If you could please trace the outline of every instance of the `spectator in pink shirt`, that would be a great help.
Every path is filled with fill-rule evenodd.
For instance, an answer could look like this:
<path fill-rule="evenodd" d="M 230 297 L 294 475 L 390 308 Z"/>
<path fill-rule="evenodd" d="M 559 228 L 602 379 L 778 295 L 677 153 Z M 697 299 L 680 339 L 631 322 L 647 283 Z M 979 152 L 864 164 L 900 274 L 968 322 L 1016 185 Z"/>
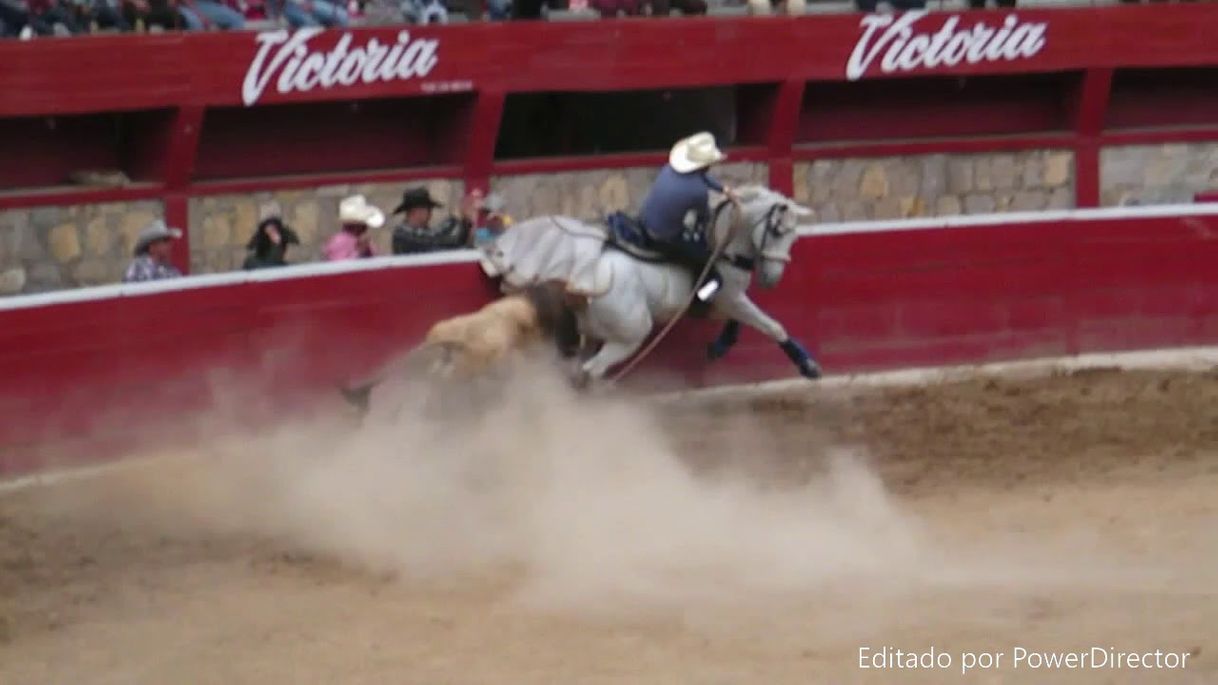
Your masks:
<path fill-rule="evenodd" d="M 339 220 L 343 228 L 328 240 L 323 249 L 323 258 L 327 261 L 334 261 L 367 258 L 376 255 L 370 242 L 368 230 L 380 228 L 384 224 L 385 216 L 381 210 L 369 204 L 363 195 L 354 195 L 341 200 L 339 208 Z"/>

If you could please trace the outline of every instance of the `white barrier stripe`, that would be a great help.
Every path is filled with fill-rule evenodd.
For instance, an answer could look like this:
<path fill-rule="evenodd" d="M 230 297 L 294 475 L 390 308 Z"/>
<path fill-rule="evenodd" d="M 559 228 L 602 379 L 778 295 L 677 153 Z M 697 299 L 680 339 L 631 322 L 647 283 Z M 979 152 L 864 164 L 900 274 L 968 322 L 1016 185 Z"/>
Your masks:
<path fill-rule="evenodd" d="M 1041 377 L 1059 371 L 1110 368 L 1125 370 L 1149 369 L 1203 371 L 1218 367 L 1218 347 L 1192 347 L 1115 353 L 1089 354 L 948 367 L 918 368 L 827 377 L 815 382 L 799 378 L 655 394 L 648 398 L 661 403 L 730 397 L 740 399 L 800 390 L 812 392 L 916 385 L 957 380 L 980 376 L 1002 376 L 1018 378 Z M 103 464 L 36 473 L 0 481 L 0 496 L 40 486 L 50 486 L 159 463 L 167 457 L 142 457 L 124 459 Z"/>
<path fill-rule="evenodd" d="M 136 284 L 118 284 L 0 298 L 0 311 L 136 296 L 218 286 L 283 280 L 398 268 L 469 263 L 478 263 L 480 252 L 470 249 L 418 255 L 376 257 L 372 259 L 301 264 L 272 269 L 189 276 L 185 278 Z M 799 236 L 806 237 L 914 230 L 948 229 L 998 225 L 1057 222 L 1074 222 L 1119 219 L 1179 217 L 1218 215 L 1218 203 L 1061 210 L 878 221 L 826 223 L 799 227 Z"/>

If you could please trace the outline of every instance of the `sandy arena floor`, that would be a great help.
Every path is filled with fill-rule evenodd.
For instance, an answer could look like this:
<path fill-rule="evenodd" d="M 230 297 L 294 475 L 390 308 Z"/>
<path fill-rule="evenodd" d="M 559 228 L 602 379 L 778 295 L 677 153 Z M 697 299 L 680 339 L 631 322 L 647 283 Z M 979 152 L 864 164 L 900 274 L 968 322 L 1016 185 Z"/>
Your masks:
<path fill-rule="evenodd" d="M 666 409 L 662 423 L 640 400 L 608 399 L 581 407 L 555 391 L 539 392 L 454 434 L 411 422 L 368 428 L 360 437 L 313 423 L 92 479 L 0 495 L 0 684 L 373 683 L 1218 683 L 1218 373 L 1088 371 L 1030 380 L 979 379 L 927 387 L 828 392 L 801 391 L 750 399 L 690 401 Z M 1014 668 L 1014 651 L 1082 651 L 1094 646 L 1124 651 L 1188 653 L 1185 669 L 1169 670 Z M 948 669 L 860 670 L 859 648 L 946 652 L 953 660 Z M 1003 653 L 998 668 L 960 673 L 965 651 Z"/>

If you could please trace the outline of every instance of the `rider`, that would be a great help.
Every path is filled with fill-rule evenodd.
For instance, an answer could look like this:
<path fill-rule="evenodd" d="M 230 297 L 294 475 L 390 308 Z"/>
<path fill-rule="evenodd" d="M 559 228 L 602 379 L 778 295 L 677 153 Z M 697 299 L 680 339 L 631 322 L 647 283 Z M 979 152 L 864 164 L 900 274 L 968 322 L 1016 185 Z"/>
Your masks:
<path fill-rule="evenodd" d="M 695 278 L 701 274 L 712 254 L 707 235 L 709 220 L 709 190 L 720 192 L 734 199 L 732 191 L 708 174 L 708 168 L 726 158 L 718 148 L 713 135 L 708 132 L 700 132 L 677 142 L 671 150 L 668 164 L 662 168 L 642 203 L 639 219 L 646 234 L 655 248 L 673 261 L 694 271 Z M 719 288 L 720 277 L 713 270 L 704 284 L 696 284 L 695 309 L 705 309 Z"/>

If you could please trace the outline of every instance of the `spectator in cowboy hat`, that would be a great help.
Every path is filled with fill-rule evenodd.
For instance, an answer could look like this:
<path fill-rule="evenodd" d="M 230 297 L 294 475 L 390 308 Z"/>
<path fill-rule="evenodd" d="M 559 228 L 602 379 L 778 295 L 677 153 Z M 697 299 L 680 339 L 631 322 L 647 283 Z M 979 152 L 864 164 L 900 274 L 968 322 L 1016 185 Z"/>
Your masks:
<path fill-rule="evenodd" d="M 151 281 L 181 277 L 181 272 L 170 264 L 172 249 L 172 243 L 183 235 L 179 229 L 168 227 L 162 220 L 155 220 L 142 230 L 138 236 L 133 250 L 135 257 L 127 269 L 122 280 L 126 283 Z"/>
<path fill-rule="evenodd" d="M 402 201 L 392 214 L 404 214 L 404 222 L 395 228 L 392 238 L 393 254 L 413 254 L 464 248 L 468 246 L 472 235 L 472 224 L 482 203 L 471 194 L 463 204 L 462 218 L 448 217 L 435 229 L 430 226 L 433 210 L 444 206 L 432 198 L 426 188 L 410 188 L 404 192 Z"/>
<path fill-rule="evenodd" d="M 341 200 L 339 208 L 339 221 L 342 227 L 340 231 L 329 239 L 323 249 L 323 256 L 326 261 L 333 261 L 374 257 L 374 250 L 369 241 L 368 230 L 379 228 L 384 225 L 385 217 L 382 211 L 369 203 L 363 195 L 354 195 Z"/>

